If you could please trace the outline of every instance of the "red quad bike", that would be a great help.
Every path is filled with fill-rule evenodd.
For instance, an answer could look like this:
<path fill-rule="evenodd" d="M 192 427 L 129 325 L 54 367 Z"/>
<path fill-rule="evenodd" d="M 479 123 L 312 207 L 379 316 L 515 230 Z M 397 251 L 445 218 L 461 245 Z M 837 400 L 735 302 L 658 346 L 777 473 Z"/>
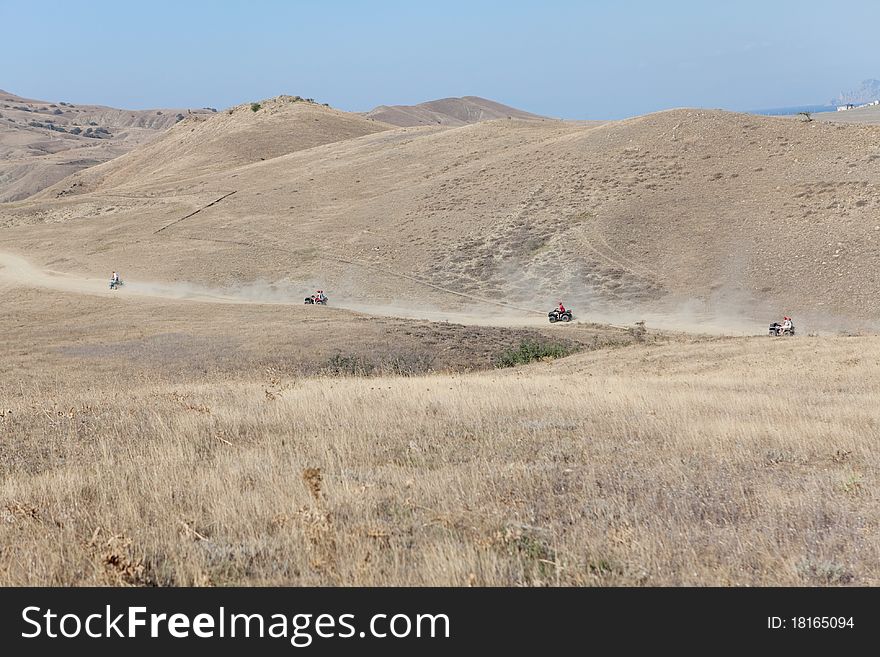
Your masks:
<path fill-rule="evenodd" d="M 564 312 L 560 312 L 558 308 L 556 308 L 548 312 L 548 318 L 550 323 L 563 322 L 569 322 L 574 318 L 570 309 L 566 309 Z"/>
<path fill-rule="evenodd" d="M 324 295 L 314 294 L 304 299 L 304 303 L 307 305 L 327 305 L 329 299 Z"/>

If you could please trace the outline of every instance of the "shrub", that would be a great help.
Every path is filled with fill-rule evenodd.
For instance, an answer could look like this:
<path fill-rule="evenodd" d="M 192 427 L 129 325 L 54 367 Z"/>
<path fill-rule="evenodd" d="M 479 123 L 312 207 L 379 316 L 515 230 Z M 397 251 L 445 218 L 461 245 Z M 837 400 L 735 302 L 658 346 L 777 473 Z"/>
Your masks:
<path fill-rule="evenodd" d="M 253 112 L 258 112 L 261 108 L 261 104 L 256 102 L 252 102 L 254 103 L 251 103 L 250 107 Z"/>
<path fill-rule="evenodd" d="M 566 345 L 557 343 L 547 343 L 536 340 L 523 340 L 517 348 L 508 348 L 497 355 L 494 360 L 495 367 L 511 367 L 544 359 L 553 359 L 566 356 L 573 352 L 573 349 Z"/>
<path fill-rule="evenodd" d="M 381 375 L 414 376 L 425 374 L 431 371 L 434 360 L 434 355 L 427 353 L 401 352 L 390 351 L 387 353 L 373 354 L 369 356 L 338 353 L 331 357 L 319 371 L 324 374 L 338 376 L 377 376 Z"/>
<path fill-rule="evenodd" d="M 647 331 L 644 320 L 636 322 L 634 326 L 627 329 L 628 334 L 637 342 L 641 342 L 644 341 Z"/>
<path fill-rule="evenodd" d="M 373 373 L 375 366 L 362 356 L 339 353 L 333 356 L 328 360 L 323 369 L 324 373 L 332 375 L 367 376 Z"/>
<path fill-rule="evenodd" d="M 412 376 L 424 374 L 431 371 L 434 360 L 434 355 L 427 353 L 393 353 L 386 357 L 379 365 L 383 373 L 388 373 L 401 376 Z"/>

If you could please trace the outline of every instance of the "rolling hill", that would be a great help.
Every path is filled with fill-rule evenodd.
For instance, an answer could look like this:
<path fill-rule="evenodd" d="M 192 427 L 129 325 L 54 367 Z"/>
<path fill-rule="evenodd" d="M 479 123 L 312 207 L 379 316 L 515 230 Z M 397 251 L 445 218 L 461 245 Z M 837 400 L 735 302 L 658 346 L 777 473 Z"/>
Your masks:
<path fill-rule="evenodd" d="M 152 139 L 185 117 L 193 115 L 207 116 L 212 110 L 163 109 L 149 110 L 123 110 L 100 106 L 44 101 L 25 98 L 0 90 L 0 202 L 19 200 L 30 196 L 80 170 L 110 160 Z"/>
<path fill-rule="evenodd" d="M 868 125 L 880 125 L 880 106 L 876 105 L 871 106 L 855 108 L 843 111 L 828 112 L 814 113 L 811 117 L 817 120 L 835 123 L 844 123 Z"/>
<path fill-rule="evenodd" d="M 379 106 L 368 112 L 366 116 L 387 123 L 402 127 L 412 127 L 426 125 L 436 125 L 459 126 L 490 120 L 499 119 L 541 120 L 546 118 L 473 95 L 459 98 L 447 98 L 430 101 L 410 106 L 405 105 Z"/>
<path fill-rule="evenodd" d="M 240 106 L 230 115 L 181 122 L 162 139 L 64 181 L 38 200 L 0 208 L 2 244 L 71 270 L 106 271 L 119 267 L 130 276 L 224 286 L 258 281 L 283 283 L 297 289 L 320 284 L 334 299 L 367 309 L 466 308 L 475 314 L 500 312 L 494 301 L 540 310 L 562 297 L 584 317 L 646 319 L 684 327 L 709 319 L 728 326 L 763 328 L 766 319 L 794 313 L 815 327 L 873 326 L 880 315 L 880 250 L 878 129 L 702 110 L 674 110 L 593 127 L 558 121 L 497 120 L 456 127 L 395 128 L 318 105 L 267 100 L 265 115 Z M 330 129 L 254 142 L 275 116 L 288 114 Z M 88 177 L 81 196 L 64 195 L 67 188 Z"/>
<path fill-rule="evenodd" d="M 86 190 L 105 189 L 142 185 L 145 180 L 173 185 L 180 181 L 200 175 L 220 172 L 328 143 L 341 141 L 392 128 L 378 121 L 333 109 L 294 96 L 280 96 L 260 103 L 246 103 L 215 114 L 191 116 L 175 125 L 153 142 L 101 166 L 96 166 L 66 180 L 56 189 L 47 190 L 46 195 L 80 193 Z"/>

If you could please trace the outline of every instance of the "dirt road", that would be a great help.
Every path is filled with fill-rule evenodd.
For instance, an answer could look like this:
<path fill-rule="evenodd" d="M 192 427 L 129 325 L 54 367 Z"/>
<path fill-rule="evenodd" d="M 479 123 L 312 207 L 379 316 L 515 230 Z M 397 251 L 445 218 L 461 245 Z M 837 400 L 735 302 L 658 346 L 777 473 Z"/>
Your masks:
<path fill-rule="evenodd" d="M 109 297 L 118 296 L 136 296 L 210 303 L 283 305 L 302 305 L 302 298 L 288 285 L 282 288 L 267 284 L 263 285 L 250 284 L 234 289 L 214 289 L 190 283 L 162 283 L 146 281 L 124 281 L 124 287 L 117 291 L 109 290 L 109 279 L 101 279 L 63 272 L 38 268 L 21 255 L 0 251 L 0 281 L 12 286 L 46 288 L 69 293 Z M 539 313 L 529 314 L 522 311 L 508 310 L 499 314 L 497 307 L 485 312 L 477 309 L 471 312 L 453 311 L 431 308 L 405 307 L 397 305 L 373 304 L 333 297 L 329 310 L 340 308 L 364 314 L 488 326 L 534 326 L 546 324 L 546 318 Z"/>
<path fill-rule="evenodd" d="M 122 290 L 110 291 L 107 280 L 70 273 L 38 268 L 21 255 L 0 251 L 0 283 L 23 287 L 47 288 L 69 293 L 102 296 L 134 296 L 205 303 L 280 305 L 302 306 L 302 291 L 310 288 L 306 285 L 254 282 L 227 289 L 212 288 L 190 283 L 168 283 L 126 280 Z M 527 327 L 547 325 L 546 313 L 537 309 L 533 311 L 501 302 L 481 303 L 475 298 L 473 306 L 455 310 L 427 306 L 365 302 L 361 299 L 332 295 L 328 312 L 337 308 L 368 315 L 482 326 Z M 744 318 L 686 317 L 673 313 L 631 311 L 613 316 L 589 314 L 589 321 L 625 330 L 640 320 L 645 320 L 649 327 L 681 332 L 722 335 L 751 335 L 756 333 L 756 323 Z"/>

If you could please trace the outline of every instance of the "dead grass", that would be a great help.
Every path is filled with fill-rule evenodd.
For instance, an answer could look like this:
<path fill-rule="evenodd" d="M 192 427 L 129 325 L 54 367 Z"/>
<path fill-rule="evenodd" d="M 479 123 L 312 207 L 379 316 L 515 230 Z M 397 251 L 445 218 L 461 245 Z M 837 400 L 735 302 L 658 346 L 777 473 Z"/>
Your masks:
<path fill-rule="evenodd" d="M 764 338 L 688 344 L 633 345 L 505 371 L 460 375 L 360 378 L 293 378 L 257 371 L 247 380 L 219 374 L 177 383 L 146 377 L 94 375 L 89 387 L 57 387 L 34 373 L 26 388 L 4 376 L 0 392 L 0 583 L 12 585 L 278 585 L 813 585 L 878 583 L 880 509 L 876 494 L 880 341 L 875 338 L 807 338 L 774 342 Z"/>

